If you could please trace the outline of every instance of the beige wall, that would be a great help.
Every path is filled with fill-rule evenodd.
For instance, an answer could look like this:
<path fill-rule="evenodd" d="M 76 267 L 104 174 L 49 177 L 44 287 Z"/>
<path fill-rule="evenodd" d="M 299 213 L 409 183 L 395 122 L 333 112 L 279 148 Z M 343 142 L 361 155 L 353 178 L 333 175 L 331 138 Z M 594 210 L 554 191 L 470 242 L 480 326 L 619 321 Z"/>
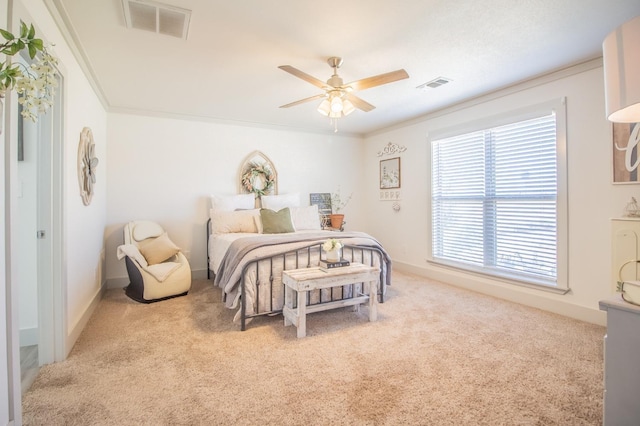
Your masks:
<path fill-rule="evenodd" d="M 124 262 L 116 259 L 116 249 L 123 241 L 122 228 L 128 221 L 144 219 L 155 220 L 165 227 L 176 244 L 188 253 L 192 270 L 201 275 L 206 273 L 206 223 L 210 206 L 208 197 L 212 194 L 238 194 L 239 170 L 245 157 L 255 150 L 261 151 L 274 163 L 278 177 L 279 194 L 301 193 L 301 203 L 308 205 L 310 192 L 334 192 L 339 188 L 344 195 L 353 192 L 353 198 L 345 210 L 348 230 L 364 227 L 364 210 L 358 207 L 364 198 L 361 188 L 363 143 L 361 139 L 340 134 L 324 135 L 264 128 L 112 113 L 109 117 L 108 144 L 108 224 L 106 230 L 106 273 L 110 285 L 119 286 L 128 284 Z"/>
<path fill-rule="evenodd" d="M 637 195 L 637 185 L 611 185 L 611 124 L 605 120 L 603 84 L 603 71 L 598 60 L 514 87 L 389 130 L 367 137 L 365 174 L 368 184 L 366 195 L 367 210 L 379 212 L 371 216 L 367 229 L 376 231 L 383 244 L 389 251 L 397 267 L 440 280 L 593 322 L 604 323 L 606 315 L 598 309 L 598 301 L 610 295 L 611 289 L 610 271 L 611 253 L 610 218 L 621 215 L 626 204 L 632 195 Z M 566 96 L 568 185 L 568 278 L 571 292 L 565 295 L 554 294 L 540 290 L 525 288 L 471 274 L 459 272 L 427 263 L 429 227 L 427 218 L 430 207 L 429 193 L 430 181 L 430 147 L 427 139 L 429 132 L 557 99 Z M 375 183 L 378 175 L 376 152 L 390 141 L 406 146 L 408 150 L 402 154 L 402 193 L 401 210 L 395 213 L 388 203 L 378 201 Z"/>

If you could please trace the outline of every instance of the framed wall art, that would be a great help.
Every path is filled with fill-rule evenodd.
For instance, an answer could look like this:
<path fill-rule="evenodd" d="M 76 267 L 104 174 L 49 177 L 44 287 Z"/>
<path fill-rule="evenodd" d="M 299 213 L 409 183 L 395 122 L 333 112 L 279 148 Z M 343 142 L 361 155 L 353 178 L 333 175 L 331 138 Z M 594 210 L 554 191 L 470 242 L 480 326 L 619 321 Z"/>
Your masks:
<path fill-rule="evenodd" d="M 384 160 L 380 160 L 380 189 L 393 189 L 401 187 L 401 169 L 400 156 L 395 158 Z"/>
<path fill-rule="evenodd" d="M 640 163 L 640 158 L 638 151 L 638 146 L 640 143 L 640 123 L 613 123 L 612 137 L 613 141 L 612 145 L 613 155 L 613 183 L 640 183 L 640 175 L 638 172 L 638 167 Z"/>
<path fill-rule="evenodd" d="M 95 155 L 95 144 L 92 132 L 90 128 L 84 127 L 80 135 L 80 139 L 78 149 L 78 162 L 77 167 L 80 190 L 80 194 L 84 205 L 86 206 L 90 205 L 94 191 L 96 180 L 96 169 L 99 161 Z"/>

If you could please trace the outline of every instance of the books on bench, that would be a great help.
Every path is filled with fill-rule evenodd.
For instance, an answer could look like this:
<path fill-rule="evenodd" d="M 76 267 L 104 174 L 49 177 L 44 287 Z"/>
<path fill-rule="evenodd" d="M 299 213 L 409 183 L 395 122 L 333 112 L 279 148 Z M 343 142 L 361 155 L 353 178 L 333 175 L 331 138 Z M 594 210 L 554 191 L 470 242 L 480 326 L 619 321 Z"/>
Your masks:
<path fill-rule="evenodd" d="M 346 259 L 342 259 L 338 261 L 333 261 L 333 262 L 325 260 L 320 260 L 319 263 L 319 267 L 326 270 L 336 268 L 349 266 L 350 262 Z"/>

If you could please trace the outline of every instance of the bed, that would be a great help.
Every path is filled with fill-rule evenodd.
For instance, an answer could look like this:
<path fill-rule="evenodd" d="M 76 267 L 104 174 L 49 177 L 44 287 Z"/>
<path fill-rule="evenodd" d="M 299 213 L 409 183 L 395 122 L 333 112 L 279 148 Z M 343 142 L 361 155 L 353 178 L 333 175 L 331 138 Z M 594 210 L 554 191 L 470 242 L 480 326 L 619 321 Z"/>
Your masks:
<path fill-rule="evenodd" d="M 338 232 L 321 229 L 317 206 L 286 206 L 262 202 L 275 209 L 256 209 L 247 204 L 228 204 L 222 209 L 214 203 L 207 224 L 207 248 L 208 278 L 213 280 L 215 286 L 221 289 L 225 306 L 236 311 L 234 319 L 244 331 L 251 319 L 260 316 L 281 314 L 284 303 L 284 286 L 281 280 L 283 270 L 317 266 L 324 255 L 321 246 L 329 238 L 339 239 L 344 245 L 341 256 L 350 261 L 379 267 L 381 271 L 377 293 L 380 303 L 384 302 L 385 291 L 391 277 L 391 260 L 382 246 L 371 236 L 362 232 Z M 342 287 L 312 292 L 307 299 L 307 304 L 311 305 L 354 297 L 362 291 L 362 283 Z"/>

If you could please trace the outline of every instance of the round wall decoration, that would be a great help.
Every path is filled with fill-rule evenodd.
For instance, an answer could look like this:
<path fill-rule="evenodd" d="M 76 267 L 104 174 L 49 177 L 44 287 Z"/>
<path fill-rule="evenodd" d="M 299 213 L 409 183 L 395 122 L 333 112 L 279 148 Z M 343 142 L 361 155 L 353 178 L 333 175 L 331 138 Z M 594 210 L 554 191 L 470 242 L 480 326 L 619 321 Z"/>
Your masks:
<path fill-rule="evenodd" d="M 242 175 L 241 182 L 243 187 L 246 192 L 253 193 L 258 197 L 272 192 L 275 184 L 275 178 L 273 173 L 269 166 L 265 163 L 249 162 L 245 170 Z"/>
<path fill-rule="evenodd" d="M 93 189 L 96 182 L 96 169 L 98 164 L 98 160 L 95 155 L 95 145 L 91 129 L 86 127 L 81 131 L 78 152 L 78 176 L 80 189 L 80 193 L 84 205 L 90 205 L 94 190 Z"/>

